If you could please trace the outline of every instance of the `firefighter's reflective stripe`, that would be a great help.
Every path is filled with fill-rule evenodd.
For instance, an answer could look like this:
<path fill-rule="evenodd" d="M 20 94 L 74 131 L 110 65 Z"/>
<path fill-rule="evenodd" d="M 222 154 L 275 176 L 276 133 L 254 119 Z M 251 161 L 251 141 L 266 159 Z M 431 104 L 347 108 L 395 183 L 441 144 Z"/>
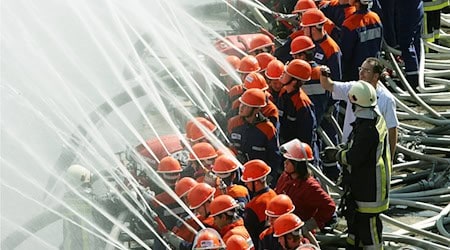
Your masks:
<path fill-rule="evenodd" d="M 433 11 L 440 10 L 450 5 L 450 1 L 448 0 L 435 0 L 431 1 L 424 1 L 423 6 L 424 6 L 424 10 L 425 12 L 429 11 Z"/>
<path fill-rule="evenodd" d="M 320 84 L 306 84 L 301 87 L 308 96 L 313 95 L 325 94 L 325 90 L 326 91 Z"/>

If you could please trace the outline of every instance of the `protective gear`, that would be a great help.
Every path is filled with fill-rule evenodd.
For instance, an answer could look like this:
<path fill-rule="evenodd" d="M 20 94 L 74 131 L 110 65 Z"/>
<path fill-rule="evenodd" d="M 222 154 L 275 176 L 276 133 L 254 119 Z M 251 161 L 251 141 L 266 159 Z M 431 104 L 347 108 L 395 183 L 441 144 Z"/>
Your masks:
<path fill-rule="evenodd" d="M 303 60 L 299 59 L 294 59 L 287 65 L 286 70 L 285 72 L 292 77 L 298 79 L 302 81 L 309 81 L 311 78 L 312 69 L 309 63 Z"/>
<path fill-rule="evenodd" d="M 162 159 L 161 160 L 159 164 L 158 163 L 157 173 L 178 173 L 182 172 L 183 169 L 182 169 L 180 164 L 179 161 L 174 158 L 170 156 L 167 156 Z"/>
<path fill-rule="evenodd" d="M 203 117 L 197 117 L 187 122 L 185 127 L 186 129 L 186 138 L 190 140 L 191 142 L 195 142 L 200 140 L 204 138 L 206 136 L 202 129 L 202 128 L 208 130 L 213 133 L 217 128 L 217 126 L 207 119 Z"/>
<path fill-rule="evenodd" d="M 262 179 L 268 175 L 271 171 L 271 169 L 264 161 L 257 159 L 253 159 L 255 160 L 251 160 L 244 164 L 244 170 L 241 179 L 241 181 L 246 182 L 250 182 Z"/>
<path fill-rule="evenodd" d="M 226 155 L 220 155 L 215 161 L 213 166 L 212 167 L 212 171 L 216 174 L 225 174 L 230 173 L 235 171 L 239 168 L 238 161 L 236 160 L 234 160 L 230 157 Z"/>
<path fill-rule="evenodd" d="M 303 13 L 308 10 L 311 9 L 317 9 L 317 7 L 313 0 L 298 0 L 296 4 L 292 13 Z"/>
<path fill-rule="evenodd" d="M 236 200 L 232 197 L 228 195 L 220 195 L 216 197 L 215 197 L 213 201 L 211 202 L 210 207 L 210 216 L 215 216 L 231 210 L 233 210 L 238 207 L 239 207 L 239 205 Z"/>
<path fill-rule="evenodd" d="M 212 198 L 216 190 L 216 189 L 210 186 L 209 184 L 205 183 L 198 183 L 195 187 L 194 186 L 188 194 L 188 196 L 189 208 L 193 210 L 199 207 Z"/>
<path fill-rule="evenodd" d="M 189 156 L 189 161 L 203 160 L 207 160 L 215 158 L 218 156 L 216 151 L 214 147 L 210 144 L 206 142 L 200 142 L 202 143 L 198 143 L 191 147 L 194 154 L 190 153 Z M 198 157 L 196 159 L 195 155 L 196 156 Z"/>
<path fill-rule="evenodd" d="M 275 57 L 269 53 L 265 52 L 261 53 L 260 53 L 255 56 L 258 61 L 259 65 L 261 68 L 260 72 L 266 70 L 268 65 L 271 61 L 275 59 Z"/>
<path fill-rule="evenodd" d="M 335 147 L 326 147 L 324 150 L 323 156 L 325 161 L 328 162 L 333 162 L 337 161 L 336 153 L 337 154 L 339 150 L 339 149 Z"/>
<path fill-rule="evenodd" d="M 248 51 L 250 53 L 255 51 L 256 50 L 262 49 L 268 47 L 270 47 L 272 51 L 273 50 L 274 44 L 271 38 L 268 36 L 264 34 L 256 34 L 250 42 L 250 47 Z"/>
<path fill-rule="evenodd" d="M 311 147 L 306 143 L 301 142 L 299 139 L 294 139 L 288 142 L 287 142 L 280 146 L 280 150 L 283 154 L 283 157 L 291 160 L 298 161 L 310 161 L 314 160 L 313 152 Z"/>
<path fill-rule="evenodd" d="M 214 249 L 225 249 L 226 247 L 221 237 L 218 232 L 211 228 L 206 228 L 199 231 L 193 243 L 193 250 Z"/>
<path fill-rule="evenodd" d="M 267 98 L 263 90 L 259 89 L 251 88 L 253 89 L 249 89 L 243 93 L 243 94 L 239 99 L 240 102 L 245 105 L 250 107 L 261 108 L 266 106 L 267 104 Z"/>
<path fill-rule="evenodd" d="M 290 213 L 291 214 L 286 214 L 282 215 L 276 219 L 273 226 L 274 228 L 274 237 L 279 237 L 289 233 L 291 233 L 301 228 L 304 224 L 304 223 L 297 215 Z"/>
<path fill-rule="evenodd" d="M 291 48 L 290 54 L 294 55 L 314 48 L 315 46 L 315 45 L 310 37 L 306 36 L 298 36 L 292 41 L 290 46 Z"/>
<path fill-rule="evenodd" d="M 251 72 L 253 73 L 250 73 L 245 77 L 243 85 L 244 89 L 250 89 L 255 88 L 263 90 L 269 89 L 265 79 L 261 74 L 256 72 Z"/>
<path fill-rule="evenodd" d="M 92 175 L 92 173 L 86 168 L 80 165 L 74 164 L 75 165 L 71 165 L 67 170 L 67 174 L 71 179 L 75 181 L 79 181 L 82 183 L 90 183 Z"/>
<path fill-rule="evenodd" d="M 303 235 L 305 235 L 309 232 L 317 228 L 318 228 L 317 222 L 316 222 L 314 218 L 311 218 L 306 221 L 301 229 Z"/>
<path fill-rule="evenodd" d="M 251 248 L 248 243 L 246 239 L 240 235 L 232 235 L 226 242 L 226 249 L 229 250 L 250 250 Z"/>
<path fill-rule="evenodd" d="M 194 186 L 198 184 L 193 178 L 189 177 L 182 177 L 175 185 L 175 192 L 179 198 L 181 198 L 188 194 L 194 187 Z"/>
<path fill-rule="evenodd" d="M 307 244 L 303 244 L 299 246 L 296 250 L 318 250 L 320 249 L 316 246 L 312 244 L 308 243 Z"/>
<path fill-rule="evenodd" d="M 280 194 L 270 200 L 265 211 L 265 214 L 270 217 L 278 217 L 284 214 L 291 213 L 295 208 L 290 197 L 284 194 Z"/>
<path fill-rule="evenodd" d="M 226 60 L 229 65 L 234 69 L 236 70 L 238 69 L 240 64 L 240 58 L 234 55 L 228 55 L 225 60 Z M 220 76 L 224 76 L 228 75 L 228 74 L 225 69 L 221 68 L 219 74 Z"/>
<path fill-rule="evenodd" d="M 285 69 L 285 65 L 280 61 L 276 59 L 274 60 L 272 60 L 268 65 L 266 70 L 265 75 L 268 79 L 277 80 L 275 79 L 280 79 Z"/>
<path fill-rule="evenodd" d="M 300 25 L 303 27 L 308 27 L 320 25 L 325 23 L 327 20 L 326 16 L 320 10 L 316 9 L 310 9 L 303 13 L 302 18 Z"/>
<path fill-rule="evenodd" d="M 240 62 L 239 68 L 236 71 L 240 73 L 246 73 L 257 72 L 261 69 L 259 65 L 258 61 L 254 56 L 250 55 L 243 57 Z"/>
<path fill-rule="evenodd" d="M 375 88 L 370 84 L 362 80 L 358 80 L 357 82 L 353 84 L 348 93 L 348 95 L 350 102 L 355 104 L 361 107 L 365 107 L 367 108 L 376 106 L 377 102 L 377 94 Z"/>

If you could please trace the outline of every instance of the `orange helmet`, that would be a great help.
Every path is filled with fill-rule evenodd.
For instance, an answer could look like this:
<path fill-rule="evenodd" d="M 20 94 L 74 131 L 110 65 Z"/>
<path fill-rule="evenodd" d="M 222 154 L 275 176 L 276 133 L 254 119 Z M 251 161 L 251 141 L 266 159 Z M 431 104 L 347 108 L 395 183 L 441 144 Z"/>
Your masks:
<path fill-rule="evenodd" d="M 271 171 L 271 168 L 263 161 L 258 159 L 254 159 L 249 161 L 244 164 L 244 170 L 241 179 L 244 182 L 250 182 L 262 179 L 268 175 Z"/>
<path fill-rule="evenodd" d="M 207 160 L 212 159 L 218 156 L 216 150 L 210 143 L 205 142 L 201 142 L 192 146 L 192 150 L 194 153 L 195 154 L 190 153 L 189 156 L 189 160 L 192 161 L 196 161 L 196 157 L 194 156 L 197 156 L 198 160 Z"/>
<path fill-rule="evenodd" d="M 291 48 L 290 54 L 294 55 L 295 54 L 312 49 L 316 46 L 315 45 L 310 37 L 306 36 L 298 36 L 292 41 L 290 46 Z"/>
<path fill-rule="evenodd" d="M 274 44 L 271 38 L 268 36 L 264 34 L 255 34 L 253 38 L 250 42 L 249 48 L 248 52 L 254 52 L 255 50 L 262 49 L 270 46 L 272 51 Z"/>
<path fill-rule="evenodd" d="M 272 217 L 278 217 L 284 214 L 292 212 L 295 208 L 290 197 L 284 194 L 279 194 L 270 200 L 265 211 L 265 215 Z"/>
<path fill-rule="evenodd" d="M 298 216 L 292 213 L 282 215 L 276 219 L 273 226 L 274 228 L 274 232 L 273 236 L 275 237 L 279 237 L 284 235 L 295 231 L 302 227 L 304 223 Z"/>
<path fill-rule="evenodd" d="M 230 236 L 226 242 L 226 249 L 229 250 L 247 250 L 251 249 L 251 245 L 248 242 L 243 236 L 234 234 L 236 235 L 234 235 Z"/>
<path fill-rule="evenodd" d="M 197 250 L 216 249 L 225 249 L 226 247 L 221 237 L 217 231 L 211 228 L 207 228 L 200 230 L 194 240 L 193 245 L 193 250 Z"/>
<path fill-rule="evenodd" d="M 210 214 L 211 216 L 215 216 L 223 213 L 233 209 L 237 208 L 239 205 L 235 199 L 229 195 L 223 194 L 225 195 L 220 195 L 214 198 L 214 199 L 211 203 L 209 208 L 210 210 Z"/>
<path fill-rule="evenodd" d="M 233 69 L 237 70 L 239 68 L 240 62 L 240 58 L 234 55 L 228 55 L 225 59 L 227 62 Z M 228 75 L 228 74 L 224 68 L 221 68 L 219 74 L 221 75 L 219 76 L 224 76 Z"/>
<path fill-rule="evenodd" d="M 239 167 L 238 163 L 230 157 L 224 154 L 225 155 L 220 155 L 215 161 L 213 166 L 212 167 L 212 171 L 217 174 L 225 174 L 230 173 L 238 169 Z"/>
<path fill-rule="evenodd" d="M 306 81 L 310 80 L 312 72 L 312 69 L 309 63 L 303 60 L 299 59 L 294 59 L 287 65 L 286 69 L 286 73 L 292 77 L 298 79 L 302 81 Z"/>
<path fill-rule="evenodd" d="M 239 99 L 240 102 L 245 105 L 250 107 L 254 107 L 258 108 L 263 107 L 267 105 L 267 98 L 265 93 L 260 89 L 253 88 L 245 91 L 241 97 Z"/>
<path fill-rule="evenodd" d="M 196 117 L 193 119 L 188 121 L 186 125 L 186 138 L 190 140 L 191 142 L 195 142 L 205 138 L 206 135 L 201 128 L 214 132 L 217 128 L 218 127 L 209 120 L 203 117 Z"/>
<path fill-rule="evenodd" d="M 216 190 L 216 189 L 210 186 L 209 184 L 205 183 L 198 183 L 198 184 L 194 186 L 188 194 L 188 198 L 189 206 L 190 209 L 195 209 L 199 207 L 209 200 L 213 197 Z"/>
<path fill-rule="evenodd" d="M 317 9 L 317 7 L 314 1 L 312 0 L 298 0 L 292 13 L 303 13 L 308 10 L 311 9 Z"/>
<path fill-rule="evenodd" d="M 304 27 L 308 27 L 313 26 L 320 25 L 326 22 L 328 20 L 327 19 L 323 13 L 323 12 L 317 9 L 317 8 L 315 9 L 310 9 L 303 13 L 302 18 L 300 25 Z"/>
<path fill-rule="evenodd" d="M 183 197 L 189 193 L 194 187 L 197 183 L 198 184 L 193 178 L 189 177 L 182 177 L 175 185 L 175 192 L 179 198 Z"/>
<path fill-rule="evenodd" d="M 258 61 L 254 56 L 250 55 L 243 57 L 240 62 L 239 69 L 238 67 L 237 72 L 242 73 L 246 73 L 257 72 L 261 69 L 259 65 Z"/>
<path fill-rule="evenodd" d="M 261 74 L 256 72 L 251 72 L 253 73 L 250 73 L 245 77 L 243 85 L 244 89 L 250 89 L 255 88 L 263 90 L 269 89 L 267 83 L 265 79 Z"/>
<path fill-rule="evenodd" d="M 261 71 L 267 70 L 266 69 L 268 65 L 275 57 L 269 53 L 265 52 L 262 53 L 259 53 L 259 54 L 255 56 L 258 61 L 260 68 L 261 66 Z"/>
<path fill-rule="evenodd" d="M 280 146 L 280 150 L 283 154 L 283 157 L 289 159 L 296 161 L 310 161 L 314 159 L 313 152 L 310 146 L 306 143 L 301 142 L 299 139 L 294 139 L 288 142 L 287 142 Z"/>
<path fill-rule="evenodd" d="M 275 79 L 280 79 L 285 69 L 285 65 L 281 61 L 274 59 L 276 60 L 272 60 L 268 65 L 266 70 L 265 75 L 268 79 L 277 80 Z"/>
<path fill-rule="evenodd" d="M 182 172 L 182 169 L 180 164 L 179 161 L 174 158 L 170 156 L 167 156 L 162 159 L 161 160 L 157 168 L 157 172 L 160 173 L 178 173 Z"/>

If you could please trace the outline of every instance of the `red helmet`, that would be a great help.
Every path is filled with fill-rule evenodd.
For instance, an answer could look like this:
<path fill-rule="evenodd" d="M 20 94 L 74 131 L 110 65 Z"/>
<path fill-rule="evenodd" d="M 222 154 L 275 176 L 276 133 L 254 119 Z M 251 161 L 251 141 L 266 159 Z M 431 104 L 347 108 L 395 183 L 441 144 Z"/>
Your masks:
<path fill-rule="evenodd" d="M 170 156 L 167 156 L 162 159 L 161 160 L 157 168 L 157 172 L 160 173 L 178 173 L 182 172 L 182 169 L 180 164 L 179 161 L 174 158 Z"/>
<path fill-rule="evenodd" d="M 267 105 L 267 98 L 265 93 L 260 89 L 253 88 L 245 91 L 239 99 L 240 102 L 245 105 L 251 107 L 257 107 L 255 108 L 263 107 Z"/>
<path fill-rule="evenodd" d="M 175 192 L 179 198 L 183 197 L 189 193 L 194 187 L 194 186 L 198 184 L 193 178 L 189 177 L 182 177 L 175 185 Z"/>
<path fill-rule="evenodd" d="M 234 69 L 237 70 L 239 68 L 240 62 L 240 58 L 234 55 L 228 55 L 225 60 L 226 60 L 229 65 Z M 228 74 L 224 68 L 221 68 L 220 71 L 220 76 L 224 76 L 228 75 Z"/>
<path fill-rule="evenodd" d="M 291 43 L 291 50 L 290 54 L 298 54 L 298 53 L 312 49 L 316 46 L 315 45 L 310 37 L 306 36 L 297 36 Z"/>
<path fill-rule="evenodd" d="M 221 237 L 217 231 L 211 228 L 207 228 L 200 230 L 194 240 L 193 245 L 193 250 L 197 250 L 216 249 L 225 249 L 226 247 Z"/>
<path fill-rule="evenodd" d="M 230 173 L 238 169 L 239 167 L 237 160 L 234 160 L 230 157 L 224 154 L 225 155 L 220 155 L 215 161 L 213 166 L 212 167 L 212 171 L 217 174 L 225 174 Z"/>
<path fill-rule="evenodd" d="M 243 236 L 235 234 L 235 235 L 230 236 L 226 242 L 226 249 L 229 250 L 249 250 L 251 249 L 251 245 L 249 243 Z"/>
<path fill-rule="evenodd" d="M 275 57 L 269 53 L 265 52 L 261 53 L 260 53 L 255 56 L 258 61 L 260 68 L 261 66 L 261 71 L 262 71 L 266 70 L 267 67 L 270 62 L 275 59 Z"/>
<path fill-rule="evenodd" d="M 276 60 L 272 60 L 268 65 L 265 74 L 265 76 L 269 79 L 275 80 L 280 79 L 285 69 L 285 65 L 280 61 L 275 59 Z"/>
<path fill-rule="evenodd" d="M 224 194 L 225 195 L 220 195 L 214 198 L 214 199 L 211 203 L 209 208 L 210 210 L 210 216 L 215 216 L 234 209 L 238 207 L 239 205 L 236 200 L 232 197 L 228 195 Z"/>
<path fill-rule="evenodd" d="M 304 27 L 307 27 L 319 25 L 325 23 L 327 20 L 326 16 L 323 13 L 323 12 L 317 9 L 310 9 L 303 13 L 302 18 L 300 25 Z"/>
<path fill-rule="evenodd" d="M 283 153 L 283 157 L 289 159 L 296 161 L 309 161 L 314 160 L 313 152 L 310 146 L 306 143 L 301 142 L 299 139 L 294 139 L 288 142 L 287 142 L 280 146 L 280 151 Z"/>
<path fill-rule="evenodd" d="M 255 88 L 263 90 L 269 89 L 267 83 L 265 79 L 261 74 L 256 72 L 251 72 L 253 73 L 250 73 L 245 77 L 243 85 L 244 89 L 250 89 Z"/>
<path fill-rule="evenodd" d="M 242 73 L 246 73 L 257 72 L 261 69 L 259 65 L 258 61 L 254 56 L 250 55 L 243 57 L 240 62 L 239 69 L 238 67 L 237 72 Z"/>
<path fill-rule="evenodd" d="M 213 197 L 216 190 L 216 189 L 210 186 L 209 184 L 205 183 L 198 183 L 198 184 L 194 186 L 188 194 L 188 198 L 189 206 L 190 209 L 195 209 L 199 207 L 209 200 Z"/>
<path fill-rule="evenodd" d="M 254 52 L 255 50 L 262 49 L 267 47 L 271 47 L 271 50 L 273 50 L 274 43 L 270 37 L 264 34 L 255 34 L 253 38 L 250 42 L 250 44 L 248 52 Z"/>
<path fill-rule="evenodd" d="M 284 194 L 279 194 L 270 200 L 265 211 L 265 215 L 272 217 L 278 217 L 284 214 L 291 213 L 295 208 L 290 197 Z"/>
<path fill-rule="evenodd" d="M 292 213 L 282 215 L 276 219 L 273 226 L 274 228 L 274 232 L 273 236 L 275 237 L 279 237 L 284 235 L 295 231 L 302 227 L 304 223 L 298 216 Z"/>
<path fill-rule="evenodd" d="M 244 164 L 244 170 L 241 179 L 244 182 L 250 182 L 262 179 L 268 175 L 271 171 L 271 168 L 263 161 L 258 159 L 254 159 L 249 161 Z"/>
<path fill-rule="evenodd" d="M 286 73 L 292 77 L 298 79 L 302 81 L 306 81 L 310 80 L 312 72 L 312 69 L 309 63 L 303 60 L 299 59 L 295 59 L 290 62 L 286 68 Z"/>
<path fill-rule="evenodd" d="M 190 161 L 194 161 L 198 160 L 195 158 L 196 155 L 199 161 L 200 160 L 207 160 L 212 159 L 218 156 L 216 150 L 210 143 L 205 142 L 201 142 L 192 146 L 192 150 L 194 153 L 194 154 L 190 153 L 189 155 L 189 159 Z"/>
<path fill-rule="evenodd" d="M 311 9 L 317 9 L 317 7 L 314 1 L 312 0 L 298 0 L 292 13 L 303 13 L 308 10 Z"/>
<path fill-rule="evenodd" d="M 213 132 L 217 129 L 217 126 L 207 119 L 203 117 L 197 117 L 192 120 L 188 121 L 186 125 L 186 138 L 193 142 L 195 142 L 205 138 L 206 134 L 203 132 L 202 128 L 210 131 Z"/>

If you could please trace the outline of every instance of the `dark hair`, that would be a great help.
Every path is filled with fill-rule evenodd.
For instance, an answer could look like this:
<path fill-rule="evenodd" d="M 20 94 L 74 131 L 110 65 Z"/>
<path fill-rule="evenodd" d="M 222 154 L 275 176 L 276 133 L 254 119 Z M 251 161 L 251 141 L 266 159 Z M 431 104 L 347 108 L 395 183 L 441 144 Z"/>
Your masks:
<path fill-rule="evenodd" d="M 373 66 L 373 72 L 376 73 L 380 74 L 384 71 L 384 67 L 381 63 L 380 60 L 374 57 L 369 57 L 364 61 L 366 62 Z"/>
<path fill-rule="evenodd" d="M 299 161 L 291 160 L 291 161 L 294 166 L 295 171 L 299 176 L 299 178 L 305 180 L 311 176 L 310 170 L 309 172 L 306 162 L 307 161 Z"/>

